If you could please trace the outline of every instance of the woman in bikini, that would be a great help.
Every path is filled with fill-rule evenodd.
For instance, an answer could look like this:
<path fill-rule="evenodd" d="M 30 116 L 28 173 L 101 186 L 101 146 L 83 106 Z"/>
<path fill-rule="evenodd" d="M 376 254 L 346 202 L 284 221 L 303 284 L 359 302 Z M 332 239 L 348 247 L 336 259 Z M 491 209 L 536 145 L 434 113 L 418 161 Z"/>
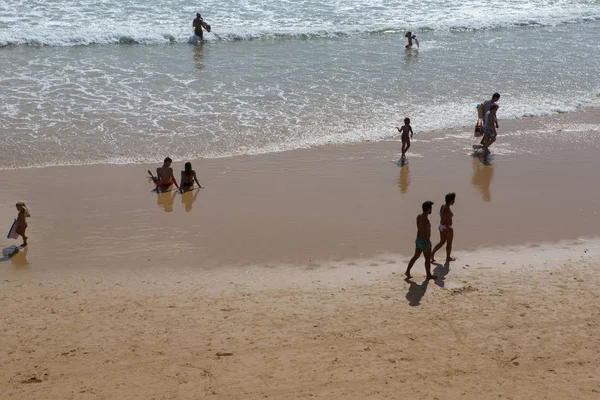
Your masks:
<path fill-rule="evenodd" d="M 431 255 L 431 262 L 435 262 L 434 255 L 445 243 L 446 245 L 446 262 L 455 261 L 455 258 L 451 257 L 453 238 L 453 214 L 450 207 L 454 205 L 456 196 L 455 193 L 450 193 L 445 196 L 445 203 L 440 210 L 440 223 L 439 227 L 440 237 L 440 241 L 434 248 Z"/>
<path fill-rule="evenodd" d="M 196 172 L 192 170 L 192 166 L 191 162 L 185 162 L 185 170 L 181 172 L 181 180 L 180 182 L 181 192 L 189 191 L 193 189 L 194 185 L 194 181 L 198 186 L 200 188 L 202 188 L 197 179 Z"/>

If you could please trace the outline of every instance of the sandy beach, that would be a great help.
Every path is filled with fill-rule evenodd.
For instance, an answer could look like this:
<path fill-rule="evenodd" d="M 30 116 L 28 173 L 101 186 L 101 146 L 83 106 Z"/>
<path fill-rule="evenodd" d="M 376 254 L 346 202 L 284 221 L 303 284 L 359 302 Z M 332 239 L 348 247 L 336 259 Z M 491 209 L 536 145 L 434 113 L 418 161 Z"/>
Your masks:
<path fill-rule="evenodd" d="M 597 289 L 600 279 L 595 271 L 600 259 L 599 242 L 564 243 L 560 251 L 553 246 L 508 251 L 459 253 L 461 260 L 449 268 L 438 264 L 434 270 L 442 279 L 426 282 L 420 277 L 411 283 L 403 280 L 400 272 L 406 260 L 389 258 L 385 264 L 367 260 L 327 268 L 273 271 L 255 268 L 222 275 L 220 290 L 200 273 L 178 277 L 165 274 L 137 275 L 130 273 L 109 277 L 57 279 L 40 277 L 32 270 L 20 269 L 2 283 L 2 367 L 0 374 L 4 398 L 37 399 L 114 399 L 257 399 L 264 398 L 381 399 L 472 399 L 491 398 L 514 399 L 596 399 L 600 390 L 598 356 L 600 345 L 597 335 L 600 312 Z"/>
<path fill-rule="evenodd" d="M 416 136 L 405 166 L 398 165 L 399 141 L 328 146 L 273 154 L 192 161 L 204 190 L 187 193 L 154 194 L 145 171 L 157 165 L 100 165 L 1 170 L 0 219 L 8 228 L 16 214 L 14 203 L 25 200 L 32 212 L 28 230 L 31 245 L 13 255 L 15 242 L 4 239 L 0 267 L 1 397 L 25 399 L 135 398 L 143 399 L 376 398 L 455 399 L 596 399 L 599 395 L 598 276 L 595 272 L 600 256 L 597 173 L 600 111 L 592 109 L 574 113 L 501 122 L 501 135 L 490 159 L 473 152 L 471 139 L 429 131 Z M 402 275 L 414 247 L 415 218 L 423 201 L 434 200 L 436 211 L 447 192 L 456 191 L 455 219 L 457 263 L 434 266 L 441 279 L 425 282 L 422 259 L 415 265 L 413 282 L 405 282 Z M 548 143 L 543 132 L 564 132 L 560 139 Z M 175 160 L 176 176 L 186 160 Z"/>

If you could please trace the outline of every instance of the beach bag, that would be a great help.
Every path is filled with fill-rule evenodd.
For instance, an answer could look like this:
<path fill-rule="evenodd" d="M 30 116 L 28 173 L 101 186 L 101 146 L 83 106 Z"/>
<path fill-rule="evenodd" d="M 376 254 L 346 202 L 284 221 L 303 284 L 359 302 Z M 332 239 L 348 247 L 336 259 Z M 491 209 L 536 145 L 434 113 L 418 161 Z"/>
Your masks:
<path fill-rule="evenodd" d="M 479 117 L 476 123 L 474 134 L 475 137 L 481 137 L 483 134 L 483 123 L 482 119 L 479 119 Z"/>
<path fill-rule="evenodd" d="M 483 120 L 484 116 L 484 104 L 483 102 L 479 104 L 477 104 L 476 109 L 477 107 L 478 118 Z"/>

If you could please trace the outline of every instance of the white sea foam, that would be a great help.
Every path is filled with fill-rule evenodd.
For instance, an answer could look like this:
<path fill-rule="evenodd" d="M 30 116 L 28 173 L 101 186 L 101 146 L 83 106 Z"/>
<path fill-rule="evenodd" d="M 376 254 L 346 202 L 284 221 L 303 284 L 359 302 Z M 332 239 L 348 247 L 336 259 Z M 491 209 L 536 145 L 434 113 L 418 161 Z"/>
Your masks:
<path fill-rule="evenodd" d="M 502 93 L 500 118 L 509 119 L 566 112 L 599 104 L 597 73 L 600 45 L 596 39 L 598 23 L 561 24 L 595 17 L 597 1 L 493 2 L 483 7 L 481 2 L 452 0 L 407 5 L 398 1 L 371 3 L 355 1 L 305 2 L 207 2 L 201 11 L 225 43 L 203 46 L 74 46 L 93 43 L 168 43 L 189 41 L 191 20 L 196 10 L 183 1 L 142 3 L 134 1 L 92 0 L 41 2 L 6 0 L 0 4 L 0 43 L 45 45 L 0 48 L 0 114 L 0 168 L 79 164 L 156 162 L 167 153 L 178 160 L 264 153 L 331 144 L 393 138 L 402 119 L 409 115 L 416 133 L 473 125 L 475 121 L 475 105 L 497 91 Z M 422 45 L 419 51 L 404 51 L 404 29 L 421 30 Z M 259 38 L 304 38 L 343 35 L 332 40 L 253 40 L 242 43 L 234 41 Z M 560 25 L 531 29 L 514 27 L 526 22 L 534 24 Z M 493 31 L 451 32 L 447 30 L 497 28 Z M 465 140 L 472 135 L 470 127 L 464 135 L 448 140 Z"/>
<path fill-rule="evenodd" d="M 597 1 L 583 0 L 535 0 L 531 1 L 511 0 L 481 2 L 477 0 L 452 0 L 441 2 L 407 2 L 399 0 L 375 3 L 365 0 L 287 1 L 256 0 L 252 1 L 204 1 L 201 10 L 183 0 L 165 2 L 156 0 L 103 1 L 83 0 L 75 2 L 68 0 L 47 1 L 5 0 L 0 3 L 0 45 L 65 46 L 100 44 L 161 44 L 175 42 L 184 43 L 189 40 L 192 20 L 196 11 L 202 11 L 206 20 L 212 24 L 214 33 L 206 34 L 207 41 L 326 37 L 388 33 L 393 32 L 401 34 L 406 30 L 421 32 L 434 31 L 496 29 L 520 26 L 552 26 L 600 19 L 600 8 Z"/>

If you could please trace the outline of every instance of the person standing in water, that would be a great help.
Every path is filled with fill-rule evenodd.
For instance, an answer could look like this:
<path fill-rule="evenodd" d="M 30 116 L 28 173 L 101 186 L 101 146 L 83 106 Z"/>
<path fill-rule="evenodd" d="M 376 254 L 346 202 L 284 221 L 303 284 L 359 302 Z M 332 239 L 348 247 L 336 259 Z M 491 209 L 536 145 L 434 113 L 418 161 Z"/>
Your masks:
<path fill-rule="evenodd" d="M 416 35 L 413 35 L 412 32 L 408 31 L 405 35 L 406 38 L 408 38 L 408 44 L 404 46 L 406 47 L 404 48 L 412 48 L 413 40 L 414 40 L 417 46 L 417 48 L 419 47 L 419 43 L 417 38 Z"/>
<path fill-rule="evenodd" d="M 197 179 L 196 172 L 192 168 L 191 162 L 186 162 L 184 171 L 181 171 L 180 189 L 181 193 L 192 190 L 195 182 L 199 188 L 203 188 L 200 184 Z"/>
<path fill-rule="evenodd" d="M 416 219 L 417 227 L 416 247 L 415 252 L 407 267 L 405 274 L 407 279 L 411 279 L 410 271 L 416 261 L 420 256 L 422 252 L 425 257 L 425 261 L 426 279 L 436 279 L 437 277 L 431 274 L 431 252 L 432 248 L 430 239 L 431 233 L 431 224 L 428 218 L 432 211 L 432 207 L 434 203 L 430 201 L 427 201 L 422 204 L 422 213 L 418 215 Z"/>
<path fill-rule="evenodd" d="M 193 27 L 195 35 L 196 36 L 202 41 L 203 39 L 203 28 L 208 32 L 210 32 L 210 28 L 204 21 L 200 13 L 196 13 L 196 17 L 193 21 Z"/>
<path fill-rule="evenodd" d="M 431 254 L 431 262 L 435 262 L 434 255 L 445 243 L 446 245 L 446 262 L 455 261 L 455 259 L 451 257 L 453 238 L 453 213 L 450 207 L 455 204 L 456 194 L 454 193 L 450 193 L 445 196 L 445 204 L 440 207 L 440 224 L 438 228 L 440 233 L 440 241 L 434 248 Z"/>
<path fill-rule="evenodd" d="M 410 121 L 409 117 L 404 119 L 404 124 L 402 128 L 396 127 L 396 128 L 401 134 L 402 147 L 401 154 L 401 159 L 405 159 L 405 155 L 407 151 L 410 147 L 410 140 L 413 136 L 412 128 L 410 125 Z M 410 138 L 409 136 L 410 133 Z"/>

